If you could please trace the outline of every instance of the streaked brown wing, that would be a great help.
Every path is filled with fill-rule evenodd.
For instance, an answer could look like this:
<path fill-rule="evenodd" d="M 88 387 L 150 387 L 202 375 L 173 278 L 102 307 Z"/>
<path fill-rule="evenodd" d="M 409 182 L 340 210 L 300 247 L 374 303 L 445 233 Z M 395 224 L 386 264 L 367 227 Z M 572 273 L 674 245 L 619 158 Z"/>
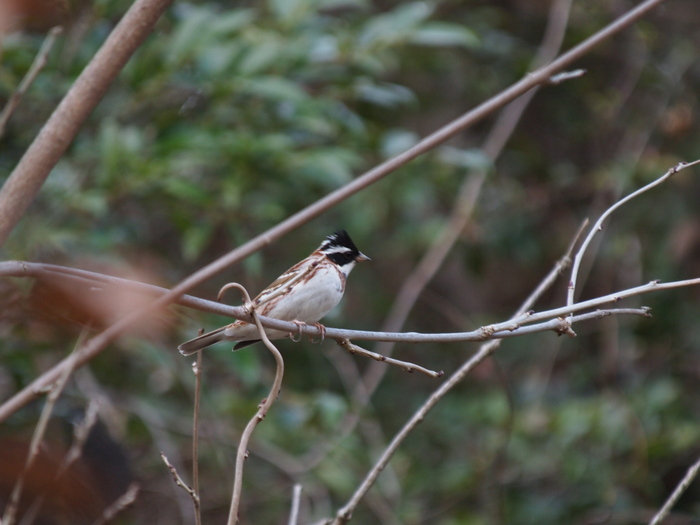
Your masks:
<path fill-rule="evenodd" d="M 310 256 L 306 258 L 295 265 L 281 275 L 272 283 L 262 291 L 259 295 L 254 298 L 253 302 L 257 307 L 267 302 L 269 296 L 275 294 L 288 283 L 293 280 L 301 272 L 305 271 L 309 264 L 316 260 L 316 251 Z M 323 255 L 319 251 L 319 255 Z"/>

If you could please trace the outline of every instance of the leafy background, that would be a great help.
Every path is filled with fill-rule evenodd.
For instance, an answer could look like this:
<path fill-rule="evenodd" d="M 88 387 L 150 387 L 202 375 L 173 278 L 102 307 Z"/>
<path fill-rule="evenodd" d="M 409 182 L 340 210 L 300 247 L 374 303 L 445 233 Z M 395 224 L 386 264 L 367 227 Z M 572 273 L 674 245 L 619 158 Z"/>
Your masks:
<path fill-rule="evenodd" d="M 50 262 L 122 275 L 168 286 L 394 154 L 526 74 L 546 24 L 549 2 L 452 0 L 421 2 L 338 0 L 270 0 L 266 2 L 176 2 L 100 103 L 1 252 L 3 258 Z M 444 224 L 463 179 L 484 166 L 490 171 L 473 220 L 437 276 L 423 293 L 405 328 L 414 331 L 463 331 L 506 318 L 562 254 L 584 217 L 594 218 L 619 197 L 648 182 L 678 161 L 698 159 L 698 15 L 692 1 L 672 0 L 577 63 L 588 71 L 582 78 L 540 90 L 502 155 L 492 167 L 479 149 L 494 117 L 468 130 L 195 291 L 211 299 L 223 283 L 236 280 L 256 292 L 341 226 L 374 261 L 354 270 L 343 305 L 325 319 L 330 326 L 378 330 L 399 287 Z M 545 334 L 509 340 L 431 413 L 406 442 L 354 516 L 356 523 L 646 523 L 700 452 L 698 290 L 681 288 L 628 301 L 653 307 L 653 319 L 610 318 L 577 326 L 575 340 Z M 287 514 L 294 482 L 303 484 L 302 517 L 306 523 L 332 514 L 350 495 L 383 447 L 432 391 L 438 381 L 390 369 L 369 407 L 352 406 L 346 387 L 368 363 L 345 356 L 330 341 L 320 344 L 284 342 L 287 373 L 281 397 L 253 438 L 246 473 L 241 517 L 247 523 L 281 523 Z M 185 476 L 189 469 L 193 380 L 190 365 L 174 348 L 202 327 L 213 328 L 226 320 L 175 308 L 165 330 L 127 336 L 75 376 L 58 408 L 49 439 L 58 450 L 70 443 L 70 425 L 91 398 L 100 397 L 104 444 L 119 452 L 95 454 L 104 479 L 138 479 L 143 492 L 123 523 L 193 522 L 187 495 L 175 488 L 157 453 L 163 449 Z M 657 279 L 674 280 L 700 275 L 699 181 L 697 170 L 686 170 L 615 214 L 587 266 L 582 299 Z M 49 26 L 60 18 L 67 29 L 0 139 L 0 177 L 7 176 L 60 99 L 130 4 L 120 0 L 48 4 L 27 9 L 24 29 L 3 36 L 0 60 L 0 104 L 7 100 L 30 65 Z M 257 347 L 231 354 L 225 346 L 205 353 L 201 458 L 204 522 L 222 521 L 227 514 L 237 437 L 270 385 L 272 364 L 269 354 Z M 81 328 L 75 312 L 36 283 L 9 279 L 1 283 L 0 398 L 5 399 L 72 349 Z M 564 48 L 571 47 L 631 7 L 630 1 L 574 2 Z M 473 344 L 398 346 L 396 356 L 450 373 L 474 351 Z M 12 443 L 29 437 L 41 405 L 34 403 L 0 427 L 0 436 Z M 699 490 L 693 487 L 676 508 L 672 523 L 690 523 L 700 515 Z M 343 417 L 359 411 L 362 420 L 350 436 L 336 437 Z M 541 309 L 563 302 L 566 278 L 537 307 Z M 74 524 L 83 518 L 78 509 L 65 510 Z"/>

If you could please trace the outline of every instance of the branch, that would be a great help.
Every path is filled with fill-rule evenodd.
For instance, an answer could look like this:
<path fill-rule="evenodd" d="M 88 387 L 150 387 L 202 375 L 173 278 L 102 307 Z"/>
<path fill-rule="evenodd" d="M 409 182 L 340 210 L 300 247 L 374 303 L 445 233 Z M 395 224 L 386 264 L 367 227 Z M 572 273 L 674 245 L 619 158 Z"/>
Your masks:
<path fill-rule="evenodd" d="M 127 491 L 108 507 L 104 511 L 100 517 L 92 525 L 104 525 L 116 517 L 116 515 L 135 502 L 140 488 L 137 483 L 131 483 L 128 488 Z"/>
<path fill-rule="evenodd" d="M 194 504 L 196 509 L 199 509 L 200 501 L 199 496 L 192 487 L 189 486 L 181 477 L 174 466 L 170 463 L 166 455 L 161 451 L 160 454 L 162 459 L 166 465 L 170 472 L 174 482 L 178 486 L 187 492 L 191 498 Z"/>
<path fill-rule="evenodd" d="M 292 503 L 288 523 L 288 525 L 297 525 L 298 521 L 299 509 L 300 500 L 301 496 L 302 485 L 296 482 L 293 487 Z"/>
<path fill-rule="evenodd" d="M 372 352 L 355 345 L 346 339 L 339 339 L 341 340 L 336 340 L 337 344 L 352 354 L 359 354 L 377 361 L 397 366 L 409 373 L 417 371 L 433 378 L 438 378 L 444 375 L 443 371 L 436 372 L 415 364 L 399 360 L 384 356 L 375 352 Z"/>
<path fill-rule="evenodd" d="M 360 176 L 345 186 L 334 191 L 275 226 L 206 266 L 182 281 L 170 291 L 147 306 L 139 308 L 85 343 L 75 354 L 75 366 L 81 366 L 100 354 L 105 348 L 147 312 L 167 306 L 183 294 L 272 242 L 302 225 L 368 186 L 376 182 L 411 160 L 435 147 L 489 115 L 494 111 L 536 86 L 547 82 L 550 77 L 590 51 L 596 46 L 633 23 L 665 0 L 647 0 L 551 63 L 526 76 L 518 82 L 427 137 L 413 147 Z M 36 392 L 57 378 L 66 364 L 65 359 L 28 385 L 0 407 L 0 422 L 33 399 Z M 45 177 L 44 171 L 50 170 L 56 151 L 50 155 L 42 157 L 45 161 L 39 171 Z M 0 229 L 5 226 L 2 203 L 8 193 L 4 187 L 0 194 Z M 14 211 L 8 214 L 14 223 L 18 220 Z M 31 192 L 32 196 L 41 184 L 42 179 L 35 182 L 36 188 Z M 29 150 L 20 163 L 28 164 Z M 30 149 L 30 151 L 44 134 L 45 127 Z M 19 165 L 11 177 L 16 182 Z M 158 0 L 161 8 L 167 0 Z M 136 0 L 139 6 L 147 0 Z M 61 146 L 59 156 L 66 147 Z M 0 243 L 5 238 L 0 234 Z"/>
<path fill-rule="evenodd" d="M 672 508 L 681 496 L 687 489 L 700 471 L 700 458 L 696 463 L 689 468 L 685 476 L 680 482 L 659 511 L 654 517 L 650 523 L 650 525 L 659 525 L 667 516 Z"/>

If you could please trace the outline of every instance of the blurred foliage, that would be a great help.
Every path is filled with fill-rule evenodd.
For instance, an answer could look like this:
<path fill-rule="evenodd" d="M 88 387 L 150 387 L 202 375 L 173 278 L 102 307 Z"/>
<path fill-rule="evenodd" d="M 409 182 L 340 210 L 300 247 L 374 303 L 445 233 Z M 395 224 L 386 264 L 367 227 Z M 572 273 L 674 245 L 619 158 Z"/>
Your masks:
<path fill-rule="evenodd" d="M 50 262 L 126 276 L 168 286 L 415 142 L 526 74 L 546 24 L 550 2 L 453 0 L 414 2 L 355 0 L 271 0 L 235 3 L 208 1 L 175 3 L 114 84 L 46 182 L 34 204 L 1 251 L 3 258 Z M 584 217 L 594 218 L 619 197 L 648 182 L 679 161 L 699 158 L 699 16 L 692 0 L 669 2 L 574 65 L 588 70 L 583 78 L 540 89 L 494 167 L 479 150 L 496 117 L 490 117 L 197 290 L 210 299 L 225 281 L 241 281 L 254 293 L 314 248 L 330 232 L 342 226 L 374 261 L 354 271 L 342 306 L 325 320 L 331 325 L 378 330 L 400 286 L 444 224 L 463 180 L 482 168 L 490 171 L 473 221 L 419 301 L 405 328 L 414 331 L 462 331 L 505 318 L 562 254 Z M 439 405 L 407 440 L 353 518 L 357 523 L 466 525 L 492 523 L 646 523 L 700 452 L 700 343 L 698 290 L 681 289 L 630 299 L 627 304 L 652 306 L 653 319 L 610 318 L 577 326 L 575 340 L 547 334 L 510 340 Z M 390 369 L 368 407 L 355 407 L 346 389 L 369 364 L 343 355 L 329 340 L 324 346 L 283 342 L 287 371 L 281 397 L 253 436 L 245 476 L 241 518 L 247 523 L 280 523 L 286 519 L 293 483 L 303 483 L 303 523 L 331 515 L 350 495 L 386 444 L 439 382 Z M 189 480 L 192 392 L 191 362 L 175 353 L 176 343 L 227 320 L 177 309 L 166 331 L 128 335 L 74 377 L 56 415 L 64 419 L 96 397 L 111 437 L 122 446 L 144 491 L 123 523 L 192 523 L 188 498 L 175 488 L 157 453 L 162 450 Z M 700 184 L 696 169 L 688 170 L 623 208 L 610 220 L 586 266 L 582 299 L 653 280 L 700 277 Z M 270 385 L 272 361 L 261 347 L 230 354 L 225 346 L 205 353 L 201 456 L 203 511 L 207 524 L 227 516 L 237 437 Z M 0 178 L 8 175 L 47 118 L 130 4 L 121 0 L 61 3 L 66 31 L 0 138 Z M 17 279 L 1 281 L 0 400 L 8 397 L 73 348 L 80 327 L 55 316 L 63 296 L 40 294 L 40 284 Z M 5 103 L 29 67 L 43 39 L 47 21 L 28 10 L 25 29 L 1 37 L 0 106 Z M 564 47 L 572 47 L 630 7 L 629 1 L 574 2 Z M 474 345 L 398 346 L 397 356 L 449 373 L 473 352 Z M 36 420 L 40 404 L 24 408 L 0 428 L 0 439 L 27 438 Z M 676 508 L 678 524 L 700 515 L 697 482 Z M 568 279 L 564 278 L 537 308 L 562 304 Z M 346 419 L 359 410 L 361 422 L 348 436 L 337 435 Z M 71 432 L 49 438 L 66 447 Z"/>

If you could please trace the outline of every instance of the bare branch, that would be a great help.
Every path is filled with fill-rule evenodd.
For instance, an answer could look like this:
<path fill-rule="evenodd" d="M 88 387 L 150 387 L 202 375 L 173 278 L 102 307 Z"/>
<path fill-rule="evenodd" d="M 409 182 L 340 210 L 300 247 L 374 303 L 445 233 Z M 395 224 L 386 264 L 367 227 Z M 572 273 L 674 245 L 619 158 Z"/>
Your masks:
<path fill-rule="evenodd" d="M 48 55 L 57 38 L 63 31 L 62 27 L 58 26 L 51 29 L 48 33 L 28 71 L 16 90 L 11 96 L 7 103 L 0 114 L 0 139 L 4 134 L 5 128 L 8 121 L 24 95 L 46 64 Z"/>
<path fill-rule="evenodd" d="M 681 496 L 687 489 L 700 471 L 700 458 L 696 463 L 689 468 L 685 476 L 680 482 L 659 511 L 650 522 L 650 525 L 659 525 L 667 516 L 672 508 Z"/>
<path fill-rule="evenodd" d="M 574 70 L 560 73 L 549 78 L 549 84 L 556 85 L 569 80 L 579 78 L 587 73 L 587 70 L 583 69 L 576 69 Z"/>
<path fill-rule="evenodd" d="M 301 499 L 302 484 L 296 483 L 293 487 L 292 503 L 288 523 L 288 525 L 297 525 L 299 515 L 300 497 Z"/>
<path fill-rule="evenodd" d="M 337 344 L 352 354 L 357 354 L 374 359 L 374 360 L 397 366 L 410 373 L 417 371 L 434 378 L 438 378 L 444 375 L 443 371 L 436 372 L 415 364 L 399 360 L 384 356 L 375 352 L 369 351 L 358 346 L 346 339 L 341 340 L 336 340 Z"/>
<path fill-rule="evenodd" d="M 188 493 L 197 509 L 199 508 L 200 502 L 199 496 L 194 489 L 185 483 L 177 471 L 175 467 L 171 464 L 166 456 L 163 452 L 160 452 L 161 457 L 164 462 L 169 470 L 176 485 L 182 488 Z"/>
<path fill-rule="evenodd" d="M 193 489 L 198 496 L 200 495 L 199 480 L 199 467 L 198 463 L 199 437 L 199 422 L 201 395 L 202 369 L 202 350 L 197 353 L 197 359 L 192 366 L 195 377 L 195 394 L 194 403 L 193 426 L 192 449 L 192 458 L 193 464 L 192 468 L 193 484 Z M 195 525 L 201 525 L 201 510 L 198 498 L 195 504 Z"/>
<path fill-rule="evenodd" d="M 103 525 L 114 519 L 117 515 L 129 506 L 135 501 L 140 489 L 139 485 L 136 483 L 132 483 L 128 488 L 126 492 L 113 503 L 105 509 L 101 516 L 92 525 Z"/>

